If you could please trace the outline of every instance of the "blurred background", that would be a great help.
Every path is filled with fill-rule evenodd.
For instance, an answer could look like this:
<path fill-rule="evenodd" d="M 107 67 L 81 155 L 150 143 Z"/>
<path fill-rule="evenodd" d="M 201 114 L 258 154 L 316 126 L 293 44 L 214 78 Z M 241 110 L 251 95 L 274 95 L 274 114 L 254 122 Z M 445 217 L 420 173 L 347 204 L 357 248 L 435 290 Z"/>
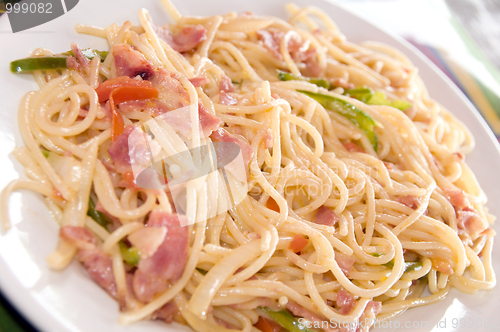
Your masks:
<path fill-rule="evenodd" d="M 402 37 L 415 46 L 445 73 L 464 93 L 476 107 L 489 125 L 498 139 L 500 139 L 500 0 L 330 0 L 385 29 Z"/>
<path fill-rule="evenodd" d="M 327 0 L 335 3 L 395 34 L 399 35 L 414 45 L 433 62 L 460 88 L 476 107 L 490 126 L 496 136 L 500 139 L 500 0 Z M 0 332 L 36 331 L 7 302 L 2 296 L 0 290 Z M 5 4 L 20 2 L 15 0 L 0 0 L 0 16 L 5 12 Z M 0 44 L 2 43 L 0 31 Z"/>

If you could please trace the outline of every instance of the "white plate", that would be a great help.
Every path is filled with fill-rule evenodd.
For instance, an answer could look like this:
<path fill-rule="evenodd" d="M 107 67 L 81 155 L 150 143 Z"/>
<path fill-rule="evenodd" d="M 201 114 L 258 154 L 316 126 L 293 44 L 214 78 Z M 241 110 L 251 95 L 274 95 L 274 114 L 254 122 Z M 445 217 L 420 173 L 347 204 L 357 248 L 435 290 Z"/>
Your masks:
<path fill-rule="evenodd" d="M 110 297 L 89 279 L 81 267 L 76 262 L 63 272 L 52 272 L 47 267 L 45 258 L 56 246 L 58 229 L 38 195 L 24 192 L 12 195 L 10 202 L 10 214 L 14 227 L 0 238 L 0 289 L 20 312 L 42 331 L 174 331 L 185 330 L 178 326 L 167 326 L 160 322 L 141 322 L 128 327 L 119 326 L 116 322 L 118 315 L 118 306 Z M 115 22 L 120 24 L 127 20 L 137 23 L 136 13 L 139 8 L 144 7 L 148 9 L 156 23 L 165 24 L 169 19 L 158 0 L 139 1 L 133 0 L 83 0 L 72 10 L 63 16 L 45 24 L 20 33 L 12 34 L 6 14 L 0 17 L 0 41 L 2 48 L 0 55 L 0 85 L 1 97 L 0 124 L 0 188 L 5 187 L 11 180 L 22 177 L 22 167 L 10 154 L 15 145 L 23 145 L 18 131 L 17 114 L 18 105 L 24 93 L 38 88 L 30 75 L 14 75 L 9 72 L 9 61 L 28 56 L 34 48 L 43 47 L 59 52 L 69 50 L 71 42 L 76 42 L 83 48 L 105 49 L 106 44 L 98 38 L 77 34 L 72 28 L 77 22 L 103 27 Z M 500 152 L 498 144 L 487 126 L 478 113 L 458 89 L 426 59 L 402 39 L 381 30 L 339 7 L 320 0 L 296 0 L 298 6 L 313 5 L 326 11 L 335 21 L 349 40 L 357 42 L 368 40 L 380 41 L 398 48 L 408 56 L 419 69 L 432 97 L 449 109 L 468 126 L 476 138 L 477 146 L 473 153 L 467 156 L 467 160 L 489 198 L 494 199 L 500 196 Z M 443 302 L 429 306 L 410 310 L 393 323 L 392 327 L 402 326 L 414 331 L 430 331 L 440 321 L 439 331 L 492 331 L 500 329 L 500 317 L 496 313 L 496 306 L 500 304 L 500 286 L 491 291 L 468 296 L 455 291 Z M 181 13 L 192 15 L 213 15 L 233 10 L 238 12 L 247 11 L 286 18 L 287 14 L 283 7 L 287 0 L 271 1 L 267 0 L 237 1 L 226 0 L 206 1 L 200 0 L 188 1 L 174 0 Z M 493 258 L 497 273 L 500 267 L 500 248 L 495 245 Z M 500 204 L 490 203 L 489 207 L 494 215 L 500 216 Z M 378 330 L 391 331 L 397 328 L 386 327 Z"/>

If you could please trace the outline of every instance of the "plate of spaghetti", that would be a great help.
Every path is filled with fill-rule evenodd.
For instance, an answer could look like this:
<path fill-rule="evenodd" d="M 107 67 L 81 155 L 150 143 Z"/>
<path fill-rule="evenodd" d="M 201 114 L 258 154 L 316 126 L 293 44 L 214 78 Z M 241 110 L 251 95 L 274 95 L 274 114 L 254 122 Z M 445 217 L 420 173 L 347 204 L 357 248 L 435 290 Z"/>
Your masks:
<path fill-rule="evenodd" d="M 325 1 L 215 2 L 165 0 L 104 2 L 88 0 L 56 20 L 21 33 L 1 35 L 7 48 L 1 55 L 3 98 L 0 127 L 2 165 L 1 192 L 0 285 L 2 292 L 39 330 L 98 331 L 391 331 L 403 328 L 426 332 L 436 328 L 487 331 L 500 327 L 495 311 L 498 300 L 495 272 L 499 265 L 493 223 L 500 207 L 490 201 L 500 195 L 500 156 L 497 141 L 471 104 L 442 74 L 406 42 Z M 0 29 L 8 30 L 7 17 L 0 18 Z"/>

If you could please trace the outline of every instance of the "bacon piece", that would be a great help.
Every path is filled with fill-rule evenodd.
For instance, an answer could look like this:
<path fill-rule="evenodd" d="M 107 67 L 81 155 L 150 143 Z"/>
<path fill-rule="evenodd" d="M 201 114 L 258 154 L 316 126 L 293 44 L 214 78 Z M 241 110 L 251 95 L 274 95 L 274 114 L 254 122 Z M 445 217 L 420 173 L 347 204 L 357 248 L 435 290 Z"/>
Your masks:
<path fill-rule="evenodd" d="M 138 300 L 144 303 L 150 302 L 156 294 L 161 293 L 168 288 L 168 284 L 166 279 L 153 277 L 149 276 L 147 273 L 141 270 L 136 270 L 133 277 L 133 290 L 135 295 Z"/>
<path fill-rule="evenodd" d="M 465 191 L 463 191 L 457 188 L 446 187 L 442 188 L 442 189 L 450 202 L 455 208 L 463 208 L 468 207 L 471 205 L 470 204 L 464 192 Z"/>
<path fill-rule="evenodd" d="M 316 53 L 316 49 L 311 49 L 305 52 L 297 52 L 292 55 L 295 61 L 302 61 L 304 67 L 301 71 L 304 76 L 311 77 L 319 77 L 321 74 L 321 69 L 317 60 Z M 351 84 L 352 88 L 355 86 Z"/>
<path fill-rule="evenodd" d="M 179 216 L 175 214 L 170 214 L 160 210 L 154 210 L 150 213 L 147 225 L 149 227 L 167 227 L 167 234 L 163 242 L 156 252 L 151 258 L 141 261 L 137 267 L 141 270 L 150 273 L 150 275 L 164 278 L 169 280 L 176 281 L 182 275 L 187 260 L 188 240 L 189 240 L 188 227 L 183 227 L 180 225 Z"/>
<path fill-rule="evenodd" d="M 349 293 L 342 289 L 340 289 L 337 294 L 336 304 L 340 309 L 340 313 L 344 315 L 348 315 L 355 306 L 356 305 L 356 301 L 354 297 Z"/>
<path fill-rule="evenodd" d="M 365 309 L 364 313 L 372 317 L 376 317 L 382 310 L 382 302 L 376 301 L 371 301 L 373 300 L 369 301 Z"/>
<path fill-rule="evenodd" d="M 260 30 L 256 32 L 257 36 L 264 47 L 275 57 L 282 60 L 282 56 L 280 52 L 280 42 L 284 35 L 284 33 L 276 29 Z"/>
<path fill-rule="evenodd" d="M 71 226 L 63 226 L 59 232 L 61 238 L 65 241 L 76 246 L 79 250 L 78 254 L 78 258 L 83 264 L 91 278 L 101 287 L 109 293 L 113 298 L 117 299 L 117 288 L 114 277 L 112 267 L 112 262 L 111 258 L 100 251 L 97 247 L 97 241 L 94 234 L 89 230 L 83 227 Z"/>
<path fill-rule="evenodd" d="M 365 152 L 365 150 L 364 150 L 354 143 L 350 142 L 345 142 L 347 143 L 343 143 L 343 145 L 346 150 L 350 152 Z"/>
<path fill-rule="evenodd" d="M 76 70 L 80 70 L 81 67 L 78 62 L 76 58 L 72 56 L 68 56 L 68 58 L 66 60 L 66 66 L 70 69 Z"/>
<path fill-rule="evenodd" d="M 167 234 L 167 227 L 145 227 L 134 232 L 127 237 L 131 244 L 139 250 L 142 259 L 148 258 L 152 256 L 163 242 Z"/>
<path fill-rule="evenodd" d="M 134 275 L 134 282 L 133 280 L 134 291 L 138 299 L 143 302 L 149 302 L 155 294 L 164 291 L 167 287 L 167 281 L 175 282 L 183 273 L 187 260 L 188 242 L 189 238 L 188 227 L 181 227 L 178 215 L 167 213 L 161 210 L 153 210 L 148 217 L 147 227 L 167 227 L 167 233 L 163 242 L 152 256 L 139 262 L 137 271 Z"/>
<path fill-rule="evenodd" d="M 179 33 L 172 35 L 168 29 L 164 26 L 154 26 L 154 29 L 160 39 L 161 39 L 171 46 L 174 50 L 181 53 L 189 51 L 195 48 L 202 41 L 206 39 L 206 29 L 201 25 L 188 25 L 182 29 Z"/>
<path fill-rule="evenodd" d="M 329 321 L 306 309 L 297 303 L 293 301 L 288 301 L 286 308 L 291 311 L 294 316 L 302 317 L 311 322 L 315 326 L 319 326 L 326 332 L 338 332 L 337 328 L 330 327 Z M 325 321 L 325 323 L 322 322 Z"/>
<path fill-rule="evenodd" d="M 234 105 L 238 103 L 238 100 L 233 96 L 223 91 L 221 91 L 220 94 L 220 103 L 224 105 Z"/>
<path fill-rule="evenodd" d="M 269 131 L 268 130 L 264 136 L 264 145 L 266 149 L 269 149 L 273 147 L 273 144 L 274 142 L 272 133 Z"/>
<path fill-rule="evenodd" d="M 300 234 L 296 234 L 290 243 L 288 248 L 294 252 L 295 253 L 297 253 L 304 249 L 304 247 L 308 244 L 309 240 L 304 237 L 304 236 Z"/>
<path fill-rule="evenodd" d="M 470 208 L 465 208 L 462 210 L 457 211 L 457 227 L 461 230 L 465 230 L 470 237 L 473 241 L 478 238 L 479 235 L 489 227 L 488 223 L 474 210 Z"/>
<path fill-rule="evenodd" d="M 131 133 L 135 128 L 134 126 L 130 125 L 125 128 L 123 133 L 110 145 L 108 149 L 108 153 L 113 161 L 115 168 L 118 172 L 123 174 L 131 170 L 131 160 L 129 154 L 129 137 Z"/>
<path fill-rule="evenodd" d="M 156 319 L 165 321 L 166 323 L 170 323 L 175 320 L 173 319 L 180 314 L 179 310 L 176 305 L 174 301 L 169 301 L 159 309 L 154 312 L 152 316 L 152 319 Z"/>
<path fill-rule="evenodd" d="M 399 196 L 394 200 L 415 210 L 416 210 L 420 204 L 420 202 L 418 198 L 412 195 L 406 195 L 402 196 Z"/>
<path fill-rule="evenodd" d="M 200 87 L 210 82 L 210 80 L 206 77 L 203 75 L 189 79 L 189 81 L 196 87 Z"/>
<path fill-rule="evenodd" d="M 92 232 L 88 229 L 83 227 L 72 226 L 67 226 L 60 228 L 59 232 L 59 236 L 65 241 L 71 244 L 80 249 L 92 249 L 96 248 L 97 244 L 97 240 Z"/>
<path fill-rule="evenodd" d="M 76 43 L 72 43 L 71 46 L 71 48 L 75 56 L 78 61 L 79 67 L 78 65 L 78 69 L 83 69 L 87 73 L 90 67 L 90 62 L 88 58 L 84 56 L 83 52 L 81 50 L 77 45 Z"/>
<path fill-rule="evenodd" d="M 78 117 L 81 118 L 85 118 L 88 114 L 88 110 L 87 110 L 83 108 L 82 107 L 79 111 Z"/>
<path fill-rule="evenodd" d="M 309 41 L 303 41 L 299 34 L 293 34 L 288 43 L 288 50 L 292 58 L 296 62 L 303 62 L 302 74 L 311 77 L 316 77 L 321 74 L 321 70 L 317 61 L 316 50 L 309 47 L 310 45 Z M 280 50 L 280 43 L 285 34 L 285 33 L 278 29 L 274 28 L 268 28 L 266 29 L 257 31 L 257 36 L 262 44 L 272 55 L 278 59 L 283 59 Z"/>
<path fill-rule="evenodd" d="M 79 260 L 83 263 L 87 271 L 93 280 L 101 287 L 106 290 L 109 295 L 116 299 L 118 298 L 117 289 L 113 272 L 112 263 L 112 259 L 99 250 L 97 249 L 91 250 L 89 251 L 80 249 L 78 256 Z"/>
<path fill-rule="evenodd" d="M 182 135 L 186 137 L 191 137 L 192 128 L 189 111 L 188 109 L 186 112 L 180 112 L 176 111 L 167 113 L 162 116 L 162 119 L 166 121 L 173 129 Z M 217 117 L 206 109 L 201 102 L 198 105 L 198 115 L 199 121 L 202 131 L 203 137 L 208 137 L 220 126 L 221 122 L 220 118 Z"/>
<path fill-rule="evenodd" d="M 234 86 L 231 79 L 227 76 L 226 75 L 222 75 L 219 85 L 220 91 L 223 92 L 233 92 L 234 90 Z"/>
<path fill-rule="evenodd" d="M 166 105 L 169 110 L 174 110 L 189 105 L 189 96 L 187 92 L 183 86 L 180 82 L 181 74 L 170 72 L 162 68 L 159 68 L 150 79 L 153 86 L 159 90 L 159 99 Z"/>
<path fill-rule="evenodd" d="M 251 146 L 241 138 L 239 138 L 235 135 L 231 134 L 222 128 L 219 128 L 212 133 L 211 137 L 214 141 L 221 142 L 229 142 L 238 144 L 241 149 L 242 155 L 244 160 L 247 165 L 251 159 L 253 155 L 253 150 Z"/>
<path fill-rule="evenodd" d="M 184 52 L 189 51 L 193 49 L 204 40 L 206 39 L 206 29 L 201 25 L 191 25 L 182 29 L 182 31 L 176 34 L 174 34 L 172 38 L 174 43 L 173 47 L 176 51 L 180 52 Z"/>
<path fill-rule="evenodd" d="M 321 206 L 317 211 L 314 219 L 314 223 L 328 226 L 333 226 L 339 221 L 339 217 L 329 208 L 325 206 Z"/>
<path fill-rule="evenodd" d="M 364 311 L 360 317 L 358 322 L 363 323 L 363 324 L 359 326 L 356 330 L 356 332 L 368 332 L 375 322 L 375 317 L 381 312 L 382 308 L 382 303 L 377 301 L 369 301 Z"/>
<path fill-rule="evenodd" d="M 126 44 L 117 44 L 112 46 L 112 50 L 115 62 L 116 72 L 117 76 L 127 76 L 132 78 L 138 76 L 138 75 L 145 80 L 152 76 L 155 70 L 152 64 L 145 58 L 143 54 L 135 50 L 130 46 Z"/>
<path fill-rule="evenodd" d="M 221 122 L 220 118 L 219 118 L 207 110 L 204 105 L 200 102 L 198 105 L 199 119 L 202 130 L 205 137 L 209 136 L 220 126 Z"/>
<path fill-rule="evenodd" d="M 355 261 L 353 258 L 351 258 L 344 254 L 339 252 L 335 252 L 335 260 L 339 266 L 339 268 L 343 271 L 345 275 L 349 275 L 348 274 L 352 268 Z"/>

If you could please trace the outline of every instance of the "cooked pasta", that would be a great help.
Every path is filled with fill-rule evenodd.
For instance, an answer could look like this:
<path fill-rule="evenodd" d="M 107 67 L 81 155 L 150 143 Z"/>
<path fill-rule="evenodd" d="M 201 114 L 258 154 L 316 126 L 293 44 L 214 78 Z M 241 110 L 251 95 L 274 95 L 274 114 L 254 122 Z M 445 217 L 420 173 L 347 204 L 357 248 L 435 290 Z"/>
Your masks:
<path fill-rule="evenodd" d="M 463 156 L 474 148 L 474 139 L 463 124 L 429 96 L 415 68 L 401 52 L 376 42 L 350 43 L 327 15 L 317 8 L 288 5 L 289 20 L 246 13 L 203 17 L 182 16 L 168 0 L 162 1 L 174 22 L 167 27 L 153 23 L 146 9 L 139 10 L 139 27 L 128 21 L 103 28 L 77 25 L 76 31 L 107 39 L 109 52 L 81 49 L 74 43 L 69 53 L 55 54 L 45 49 L 36 49 L 30 58 L 13 63 L 19 71 L 30 70 L 41 89 L 25 94 L 19 109 L 19 128 L 25 144 L 12 153 L 25 168 L 26 179 L 15 180 L 1 192 L 1 214 L 3 229 L 8 230 L 8 197 L 13 190 L 28 189 L 40 193 L 60 227 L 60 240 L 47 262 L 52 269 L 64 269 L 74 258 L 80 261 L 93 280 L 119 302 L 121 325 L 151 318 L 186 324 L 197 331 L 278 331 L 280 326 L 291 331 L 307 331 L 308 326 L 326 331 L 349 330 L 345 324 L 357 324 L 367 331 L 376 323 L 392 319 L 408 309 L 441 301 L 453 286 L 466 294 L 493 288 L 496 282 L 490 259 L 495 231 L 490 226 L 494 220 L 485 207 L 486 198 Z M 216 152 L 219 171 L 202 172 L 196 167 Z M 150 165 L 162 159 L 162 172 Z M 157 170 L 144 182 L 146 170 Z"/>

